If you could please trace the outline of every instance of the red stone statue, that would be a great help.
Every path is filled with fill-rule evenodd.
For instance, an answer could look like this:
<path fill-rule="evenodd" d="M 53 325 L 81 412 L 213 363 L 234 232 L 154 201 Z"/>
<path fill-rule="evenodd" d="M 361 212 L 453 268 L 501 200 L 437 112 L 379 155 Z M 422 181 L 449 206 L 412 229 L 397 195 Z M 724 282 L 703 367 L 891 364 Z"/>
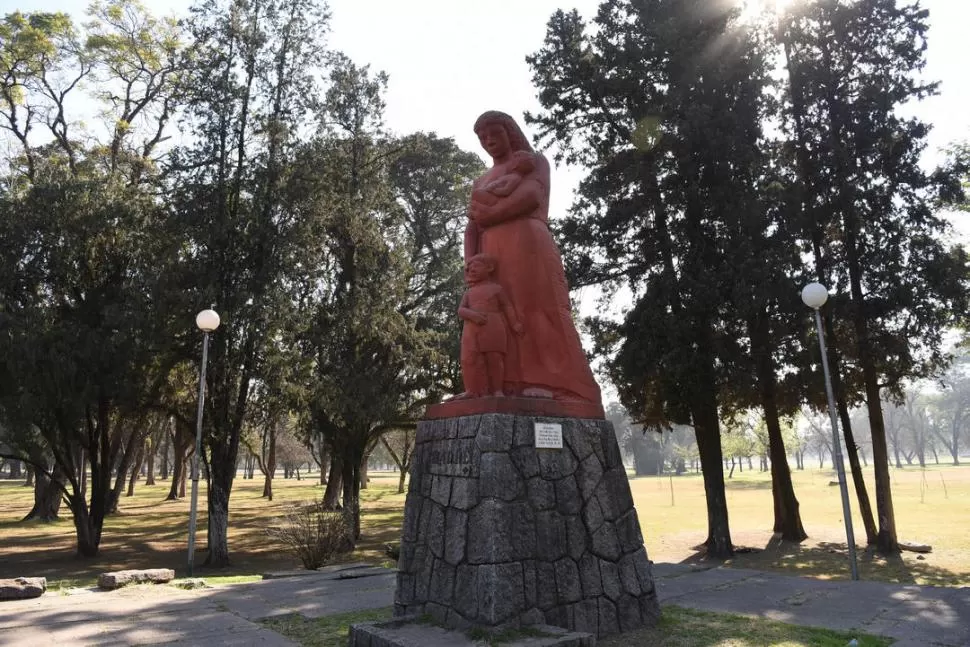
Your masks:
<path fill-rule="evenodd" d="M 507 295 L 502 287 L 491 279 L 495 271 L 496 262 L 489 254 L 476 254 L 465 263 L 465 276 L 468 287 L 458 310 L 459 317 L 464 321 L 461 349 L 461 367 L 466 390 L 462 397 L 504 396 L 505 357 L 508 350 L 509 328 L 519 335 L 523 332 L 523 328 Z"/>
<path fill-rule="evenodd" d="M 473 127 L 483 147 L 493 159 L 493 167 L 474 183 L 464 244 L 464 258 L 471 260 L 483 253 L 494 259 L 493 281 L 500 286 L 519 316 L 523 333 L 507 337 L 502 391 L 509 395 L 554 399 L 561 402 L 591 403 L 593 411 L 601 411 L 601 398 L 572 319 L 568 290 L 560 254 L 547 225 L 550 184 L 549 162 L 540 154 L 535 153 L 515 121 L 507 114 L 491 111 L 480 116 Z M 470 393 L 478 388 L 465 384 Z"/>

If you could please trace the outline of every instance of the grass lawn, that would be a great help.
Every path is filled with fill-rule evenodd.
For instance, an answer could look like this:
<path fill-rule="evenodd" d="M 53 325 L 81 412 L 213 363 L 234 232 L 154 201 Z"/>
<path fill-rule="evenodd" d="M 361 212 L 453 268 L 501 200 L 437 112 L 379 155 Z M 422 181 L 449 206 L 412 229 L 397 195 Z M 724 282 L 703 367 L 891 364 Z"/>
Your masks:
<path fill-rule="evenodd" d="M 0 577 L 43 576 L 64 586 L 94 583 L 97 573 L 125 568 L 170 567 L 184 576 L 189 500 L 166 502 L 167 481 L 151 487 L 138 484 L 134 497 L 121 499 L 120 513 L 106 520 L 99 557 L 82 561 L 74 555 L 74 531 L 68 511 L 62 507 L 62 520 L 53 524 L 19 523 L 19 519 L 31 508 L 32 490 L 18 481 L 0 481 Z M 798 546 L 773 542 L 770 481 L 767 473 L 744 471 L 726 482 L 733 542 L 744 549 L 728 565 L 828 578 L 849 577 L 838 487 L 831 486 L 833 472 L 812 469 L 792 472 L 804 524 L 810 538 Z M 920 558 L 912 552 L 889 560 L 860 551 L 860 572 L 863 579 L 953 586 L 970 584 L 970 467 L 941 467 L 892 470 L 899 539 L 932 544 L 933 552 Z M 274 502 L 261 499 L 262 481 L 236 478 L 230 504 L 230 569 L 211 571 L 197 567 L 197 575 L 216 578 L 254 576 L 266 571 L 299 568 L 300 563 L 264 532 L 268 521 L 292 505 L 321 498 L 322 489 L 315 480 L 274 480 Z M 706 513 L 701 476 L 694 475 L 669 478 L 646 477 L 630 479 L 649 557 L 657 562 L 686 562 L 702 559 L 694 548 L 706 538 Z M 363 539 L 352 560 L 384 563 L 383 544 L 397 540 L 403 517 L 404 495 L 396 494 L 396 474 L 373 472 L 371 486 L 363 492 Z M 202 482 L 197 559 L 205 558 L 205 490 Z M 865 537 L 853 499 L 857 540 L 864 542 Z M 871 469 L 866 474 L 873 500 Z"/>
<path fill-rule="evenodd" d="M 759 647 L 769 645 L 773 647 L 844 647 L 852 638 L 856 638 L 860 647 L 887 647 L 891 640 L 858 634 L 794 626 L 774 621 L 748 618 L 734 615 L 709 613 L 671 606 L 666 606 L 657 627 L 596 640 L 598 647 Z M 391 616 L 390 608 L 314 619 L 308 619 L 298 615 L 266 620 L 262 624 L 306 647 L 345 647 L 350 624 L 383 619 Z M 497 641 L 489 644 L 502 645 Z"/>

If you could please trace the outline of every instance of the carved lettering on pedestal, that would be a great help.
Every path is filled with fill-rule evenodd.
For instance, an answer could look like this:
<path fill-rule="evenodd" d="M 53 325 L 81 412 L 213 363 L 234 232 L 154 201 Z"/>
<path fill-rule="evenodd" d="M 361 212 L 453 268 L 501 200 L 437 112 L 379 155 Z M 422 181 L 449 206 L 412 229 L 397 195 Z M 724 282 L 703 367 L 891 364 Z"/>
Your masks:
<path fill-rule="evenodd" d="M 464 439 L 460 440 L 447 440 L 434 442 L 428 450 L 429 473 L 438 475 L 459 476 L 466 477 L 478 475 L 475 463 L 475 450 L 474 439 Z"/>

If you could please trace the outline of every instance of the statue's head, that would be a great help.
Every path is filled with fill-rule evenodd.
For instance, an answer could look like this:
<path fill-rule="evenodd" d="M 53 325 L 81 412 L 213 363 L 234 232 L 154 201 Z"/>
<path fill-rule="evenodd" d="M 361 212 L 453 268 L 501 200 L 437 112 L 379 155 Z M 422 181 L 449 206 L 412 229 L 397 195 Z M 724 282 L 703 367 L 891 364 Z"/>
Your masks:
<path fill-rule="evenodd" d="M 508 114 L 498 111 L 487 111 L 478 118 L 474 125 L 474 130 L 485 150 L 494 158 L 501 158 L 512 152 L 521 151 L 533 152 L 532 147 L 514 119 Z"/>
<path fill-rule="evenodd" d="M 496 267 L 497 261 L 492 255 L 485 253 L 479 253 L 468 259 L 465 263 L 465 271 L 466 279 L 470 282 L 479 282 L 488 279 L 494 272 Z"/>

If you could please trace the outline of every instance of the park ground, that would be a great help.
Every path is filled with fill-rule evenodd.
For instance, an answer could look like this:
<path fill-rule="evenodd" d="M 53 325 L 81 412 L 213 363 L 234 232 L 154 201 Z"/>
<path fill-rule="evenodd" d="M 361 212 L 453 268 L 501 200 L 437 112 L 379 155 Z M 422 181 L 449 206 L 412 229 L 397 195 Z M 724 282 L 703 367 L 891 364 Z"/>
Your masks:
<path fill-rule="evenodd" d="M 19 521 L 31 507 L 33 489 L 18 481 L 0 480 L 0 577 L 45 576 L 54 588 L 92 584 L 98 573 L 126 568 L 174 568 L 180 577 L 185 575 L 189 500 L 164 501 L 170 485 L 160 479 L 155 486 L 137 485 L 134 497 L 122 497 L 119 513 L 106 520 L 99 557 L 84 561 L 74 555 L 74 531 L 68 510 L 62 508 L 62 520 L 51 524 Z M 933 466 L 891 470 L 898 533 L 901 540 L 932 545 L 932 552 L 923 556 L 908 552 L 888 560 L 863 550 L 865 537 L 854 498 L 853 507 L 861 579 L 877 581 L 945 586 L 970 586 L 970 467 Z M 773 541 L 770 478 L 768 473 L 753 471 L 737 472 L 726 483 L 733 542 L 740 550 L 727 566 L 830 579 L 848 578 L 847 550 L 838 488 L 831 470 L 806 469 L 792 472 L 803 522 L 810 538 L 798 545 Z M 233 566 L 219 571 L 196 568 L 198 573 L 214 581 L 257 580 L 262 573 L 300 568 L 299 561 L 266 534 L 266 528 L 293 506 L 321 499 L 322 488 L 315 479 L 275 479 L 273 502 L 261 498 L 262 480 L 236 479 L 230 503 L 230 550 Z M 656 562 L 687 563 L 704 560 L 697 548 L 706 535 L 706 511 L 701 477 L 697 475 L 632 477 L 630 481 L 649 557 Z M 356 553 L 344 559 L 391 565 L 383 547 L 397 540 L 403 517 L 404 495 L 396 493 L 397 474 L 377 472 L 363 494 L 363 536 Z M 199 557 L 205 558 L 205 489 L 200 492 Z M 872 470 L 865 473 L 872 493 Z"/>

